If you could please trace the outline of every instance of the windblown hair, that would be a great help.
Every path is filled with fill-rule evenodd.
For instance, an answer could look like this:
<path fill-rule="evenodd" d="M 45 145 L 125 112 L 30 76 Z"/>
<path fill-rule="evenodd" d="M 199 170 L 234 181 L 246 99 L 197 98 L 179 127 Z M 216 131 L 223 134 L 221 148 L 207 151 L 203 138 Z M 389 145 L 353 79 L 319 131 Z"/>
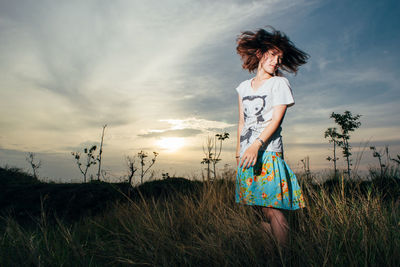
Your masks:
<path fill-rule="evenodd" d="M 295 47 L 295 46 L 284 33 L 276 30 L 272 27 L 270 27 L 271 33 L 264 29 L 260 29 L 256 32 L 248 31 L 243 32 L 237 39 L 237 52 L 241 57 L 243 62 L 242 67 L 250 72 L 253 72 L 257 70 L 262 55 L 271 49 L 276 49 L 282 51 L 283 57 L 279 69 L 292 73 L 297 73 L 298 67 L 306 63 L 309 56 L 308 54 Z"/>

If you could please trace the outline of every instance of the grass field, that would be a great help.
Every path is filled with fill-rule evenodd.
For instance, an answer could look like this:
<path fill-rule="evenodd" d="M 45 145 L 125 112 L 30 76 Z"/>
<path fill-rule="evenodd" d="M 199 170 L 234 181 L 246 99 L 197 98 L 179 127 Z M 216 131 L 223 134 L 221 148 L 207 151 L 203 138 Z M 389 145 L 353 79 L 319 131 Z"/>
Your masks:
<path fill-rule="evenodd" d="M 46 210 L 46 199 L 42 199 L 40 212 L 28 224 L 18 221 L 15 217 L 3 215 L 1 224 L 0 247 L 0 266 L 166 266 L 400 266 L 400 184 L 398 179 L 382 178 L 369 182 L 328 182 L 324 185 L 307 184 L 301 178 L 307 208 L 291 213 L 288 219 L 291 227 L 289 248 L 280 251 L 273 237 L 263 232 L 258 214 L 252 208 L 234 203 L 234 176 L 214 181 L 204 183 L 172 178 L 164 180 L 148 182 L 133 192 L 134 198 L 125 197 L 120 191 L 118 197 L 104 204 L 105 209 L 71 220 L 61 219 Z M 115 186 L 116 193 L 120 190 Z M 97 202 L 105 201 L 100 198 Z"/>

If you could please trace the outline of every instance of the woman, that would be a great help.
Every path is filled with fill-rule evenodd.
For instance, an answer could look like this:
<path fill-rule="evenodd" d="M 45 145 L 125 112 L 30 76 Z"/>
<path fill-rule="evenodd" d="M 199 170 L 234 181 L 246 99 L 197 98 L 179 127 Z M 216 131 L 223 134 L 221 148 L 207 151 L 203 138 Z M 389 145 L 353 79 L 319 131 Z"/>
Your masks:
<path fill-rule="evenodd" d="M 296 210 L 305 206 L 303 196 L 296 177 L 283 159 L 283 149 L 281 133 L 281 125 L 287 108 L 295 104 L 289 82 L 282 74 L 280 70 L 296 73 L 300 65 L 305 64 L 309 56 L 304 52 L 295 47 L 286 35 L 272 28 L 270 32 L 262 28 L 255 32 L 245 31 L 237 38 L 237 51 L 243 62 L 242 68 L 256 73 L 254 78 L 243 81 L 236 89 L 239 95 L 239 114 L 237 152 L 236 157 L 238 166 L 236 184 L 236 202 L 241 204 L 250 205 L 262 210 L 267 222 L 261 222 L 266 231 L 271 231 L 281 246 L 287 244 L 288 226 L 283 210 Z"/>

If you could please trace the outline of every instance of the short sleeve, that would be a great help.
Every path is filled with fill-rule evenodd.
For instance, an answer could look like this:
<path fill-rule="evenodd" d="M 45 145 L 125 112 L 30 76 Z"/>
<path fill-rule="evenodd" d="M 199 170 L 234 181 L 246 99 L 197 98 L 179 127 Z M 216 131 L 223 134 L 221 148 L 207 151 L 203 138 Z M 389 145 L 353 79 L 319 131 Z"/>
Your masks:
<path fill-rule="evenodd" d="M 286 78 L 282 77 L 275 77 L 276 80 L 273 86 L 272 91 L 272 106 L 282 105 L 286 105 L 289 107 L 295 104 L 289 81 Z"/>
<path fill-rule="evenodd" d="M 245 91 L 244 83 L 246 82 L 243 82 L 239 84 L 236 88 L 237 93 L 241 96 L 245 95 L 244 94 L 244 89 Z"/>

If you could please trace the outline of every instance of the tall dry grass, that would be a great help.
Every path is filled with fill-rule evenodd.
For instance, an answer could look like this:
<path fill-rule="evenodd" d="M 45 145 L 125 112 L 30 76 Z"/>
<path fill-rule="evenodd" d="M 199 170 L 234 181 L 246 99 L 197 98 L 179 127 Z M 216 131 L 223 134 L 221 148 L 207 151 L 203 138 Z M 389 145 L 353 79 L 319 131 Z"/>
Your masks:
<path fill-rule="evenodd" d="M 399 201 L 395 199 L 387 200 L 372 188 L 364 195 L 358 189 L 347 190 L 345 194 L 340 185 L 328 190 L 323 187 L 302 183 L 307 207 L 289 214 L 290 234 L 290 247 L 284 250 L 278 249 L 274 238 L 264 233 L 260 224 L 258 213 L 252 208 L 234 203 L 234 187 L 233 176 L 231 178 L 202 184 L 194 194 L 171 193 L 165 198 L 150 197 L 124 203 L 117 203 L 103 215 L 84 219 L 71 225 L 59 221 L 54 225 L 47 225 L 45 213 L 34 229 L 23 228 L 12 219 L 5 219 L 0 240 L 0 266 L 132 266 L 376 266 L 398 266 L 400 262 Z"/>

